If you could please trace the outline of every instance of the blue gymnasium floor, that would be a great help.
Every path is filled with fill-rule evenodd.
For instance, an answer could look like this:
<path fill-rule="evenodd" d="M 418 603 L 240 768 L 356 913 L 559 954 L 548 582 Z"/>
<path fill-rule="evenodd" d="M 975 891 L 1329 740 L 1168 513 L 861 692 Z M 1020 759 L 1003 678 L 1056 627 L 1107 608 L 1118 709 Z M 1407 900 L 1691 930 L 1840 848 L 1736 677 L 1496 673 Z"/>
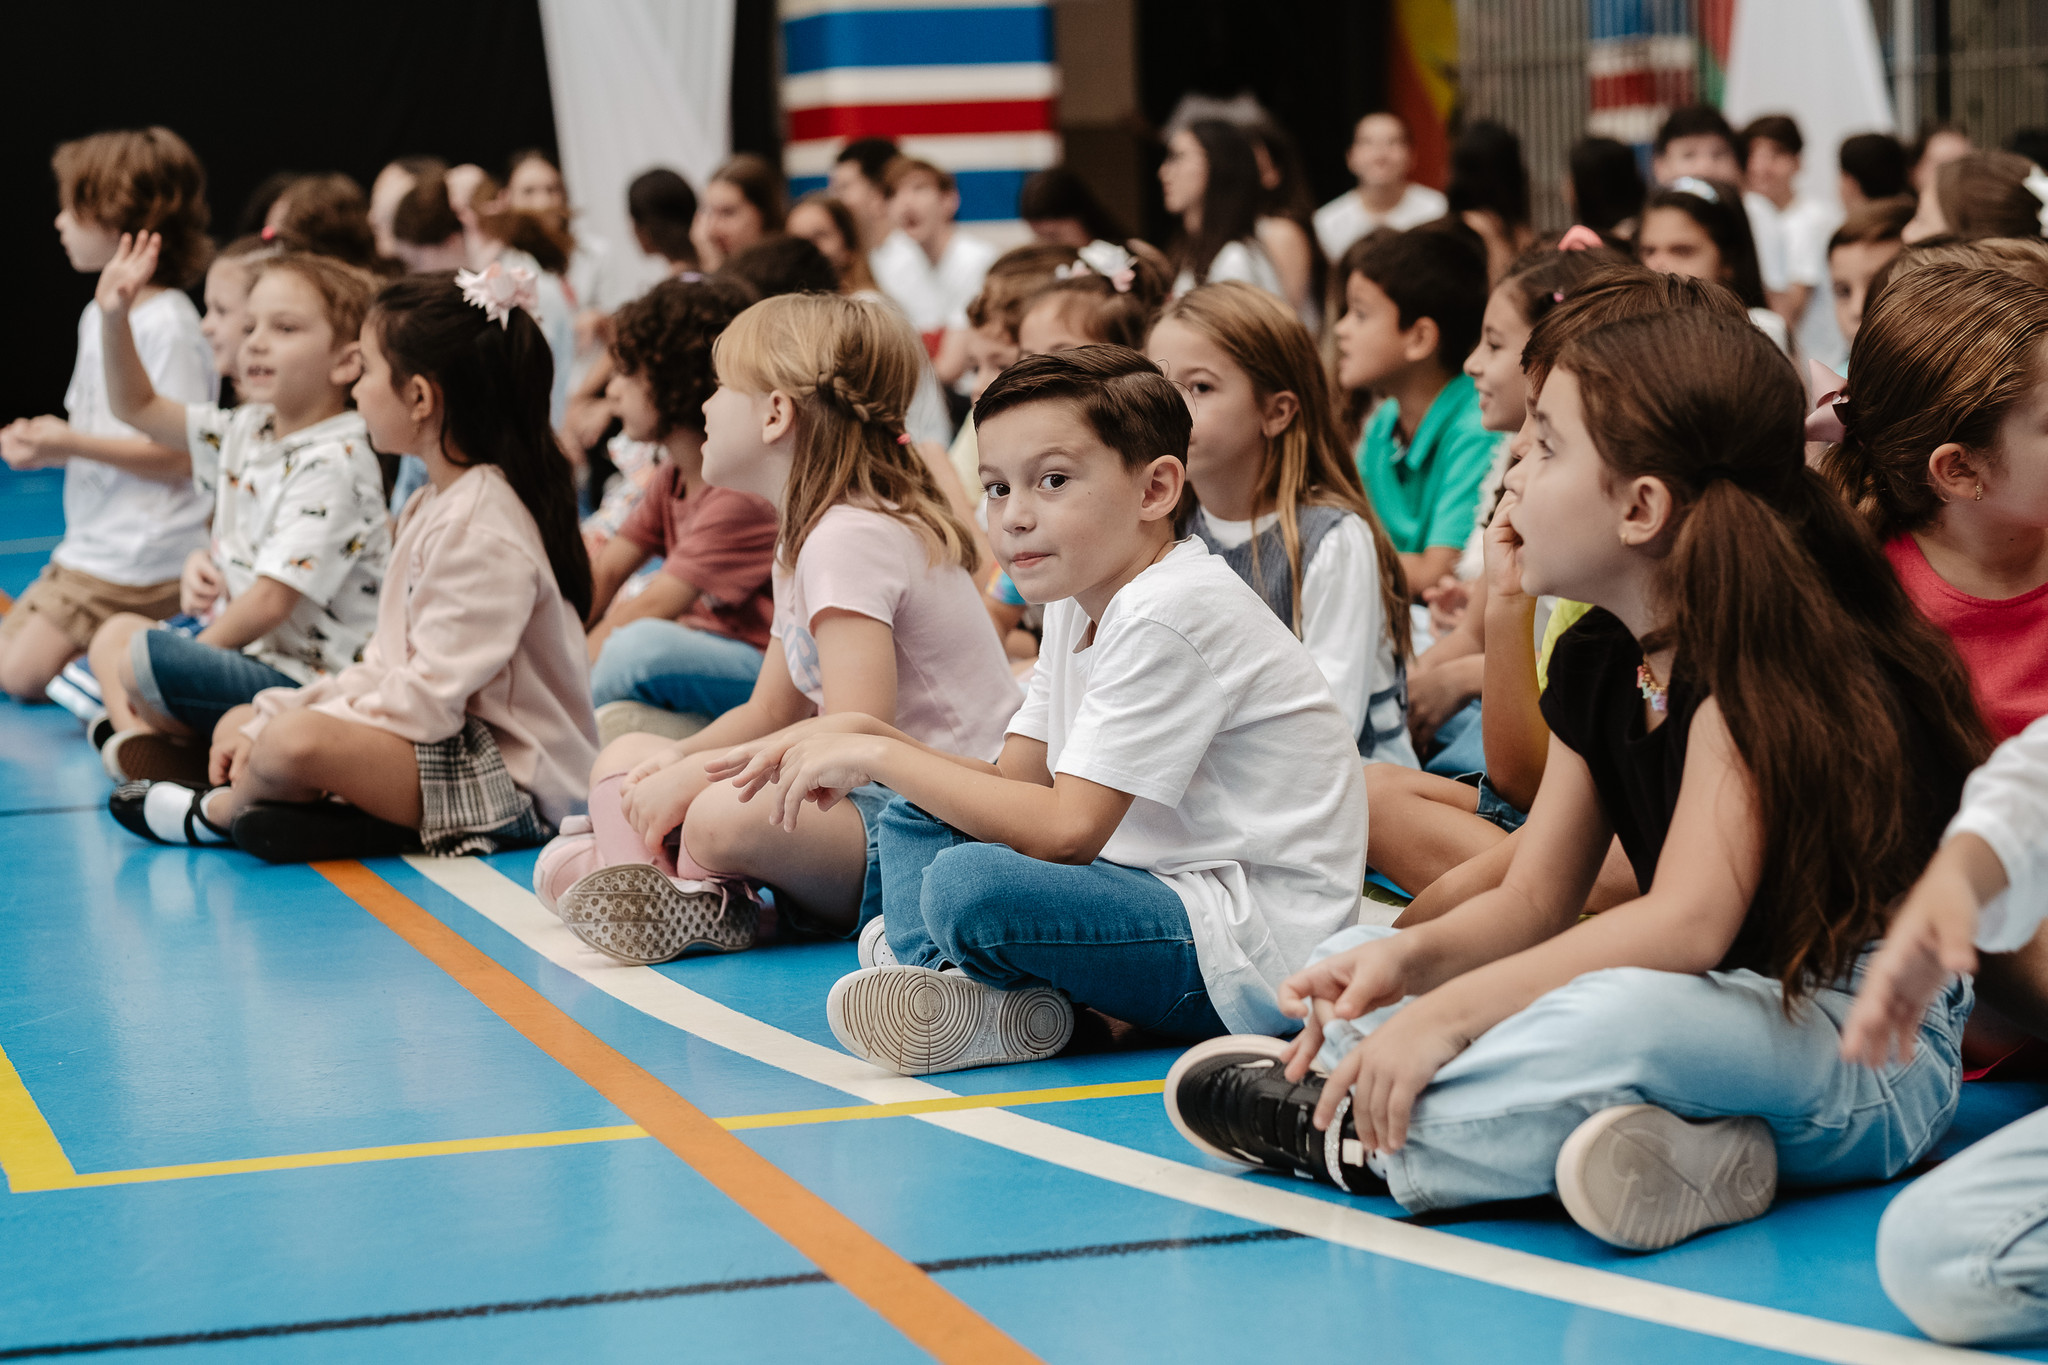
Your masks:
<path fill-rule="evenodd" d="M 854 961 L 851 945 L 788 946 L 652 969 L 615 966 L 582 948 L 526 892 L 533 857 L 271 869 L 238 852 L 165 850 L 130 839 L 103 812 L 108 783 L 69 716 L 0 701 L 0 1163 L 0 1360 L 91 1354 L 166 1361 L 729 1360 L 1165 1361 L 1347 1358 L 1386 1361 L 1918 1362 L 1964 1357 L 1921 1341 L 1881 1295 L 1870 1258 L 1875 1225 L 1892 1187 L 1789 1197 L 1766 1219 L 1647 1257 L 1626 1257 L 1590 1239 L 1550 1206 L 1520 1206 L 1410 1223 L 1390 1200 L 1350 1200 L 1303 1182 L 1244 1176 L 1197 1155 L 1170 1130 L 1156 1092 L 1173 1054 L 1123 1050 L 922 1081 L 888 1077 L 838 1052 L 822 1017 L 825 988 Z M 0 588 L 17 593 L 41 563 L 58 523 L 56 474 L 0 475 Z M 1945 1152 L 2048 1099 L 2039 1086 L 1976 1084 Z"/>

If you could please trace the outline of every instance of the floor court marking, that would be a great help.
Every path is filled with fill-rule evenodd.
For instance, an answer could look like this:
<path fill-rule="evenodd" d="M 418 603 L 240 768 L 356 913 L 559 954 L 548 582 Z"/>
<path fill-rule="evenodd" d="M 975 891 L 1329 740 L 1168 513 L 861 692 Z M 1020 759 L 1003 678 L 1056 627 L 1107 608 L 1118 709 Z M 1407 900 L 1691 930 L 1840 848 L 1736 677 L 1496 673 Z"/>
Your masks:
<path fill-rule="evenodd" d="M 327 1319 L 252 1327 L 0 1349 L 0 1360 L 41 1358 L 300 1335 L 703 1296 L 829 1283 L 823 1272 L 707 1282 L 338 1319 Z M 1274 1229 L 1254 1232 L 1097 1245 L 918 1262 L 917 1267 L 930 1275 L 1059 1261 L 1112 1258 L 1158 1252 L 1198 1250 L 1296 1239 L 1297 1234 Z"/>
<path fill-rule="evenodd" d="M 404 1144 L 95 1172 L 76 1172 L 25 1086 L 0 1049 L 0 1165 L 11 1193 L 24 1194 L 428 1157 L 542 1148 L 642 1139 L 651 1135 L 635 1124 Z M 886 1105 L 865 1105 L 723 1117 L 712 1120 L 728 1132 L 868 1120 L 977 1108 L 1055 1103 L 1161 1093 L 1162 1083 L 1141 1081 L 1033 1090 Z"/>
<path fill-rule="evenodd" d="M 542 1050 L 596 1090 L 708 1181 L 923 1350 L 943 1362 L 1036 1362 L 1036 1357 L 881 1241 L 576 1022 L 511 972 L 358 862 L 314 863 L 313 868 Z"/>
<path fill-rule="evenodd" d="M 77 813 L 98 812 L 107 809 L 107 802 L 86 804 L 0 810 L 0 818 Z"/>
<path fill-rule="evenodd" d="M 1998 1358 L 1978 1352 L 1694 1291 L 1494 1245 L 1299 1194 L 1273 1184 L 1160 1158 L 1000 1109 L 918 1114 L 917 1120 L 1068 1169 L 1193 1205 L 1487 1284 L 1712 1337 L 1840 1365 L 1930 1365 Z M 698 1038 L 876 1103 L 954 1095 L 928 1081 L 891 1075 L 838 1050 L 801 1038 L 701 995 L 655 969 L 618 963 L 586 947 L 525 889 L 480 859 L 406 859 L 418 872 L 547 959 L 630 1006 Z"/>

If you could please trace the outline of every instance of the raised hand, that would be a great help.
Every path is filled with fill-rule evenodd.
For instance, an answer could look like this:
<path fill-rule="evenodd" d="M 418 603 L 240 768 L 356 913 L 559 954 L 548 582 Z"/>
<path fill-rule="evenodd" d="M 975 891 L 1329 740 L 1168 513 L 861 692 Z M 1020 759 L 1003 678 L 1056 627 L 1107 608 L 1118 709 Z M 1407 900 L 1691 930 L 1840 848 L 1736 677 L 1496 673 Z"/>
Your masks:
<path fill-rule="evenodd" d="M 104 314 L 124 313 L 134 303 L 139 292 L 151 282 L 155 273 L 161 246 L 161 235 L 152 232 L 137 235 L 121 234 L 114 258 L 101 271 L 95 291 L 95 301 Z"/>

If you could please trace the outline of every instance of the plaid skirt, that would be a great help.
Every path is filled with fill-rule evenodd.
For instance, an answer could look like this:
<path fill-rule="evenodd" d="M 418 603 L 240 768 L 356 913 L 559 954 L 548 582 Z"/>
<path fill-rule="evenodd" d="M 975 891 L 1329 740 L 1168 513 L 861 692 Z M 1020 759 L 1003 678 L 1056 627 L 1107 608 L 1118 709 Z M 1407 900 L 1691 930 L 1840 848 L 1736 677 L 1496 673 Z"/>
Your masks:
<path fill-rule="evenodd" d="M 539 814 L 529 794 L 514 784 L 489 728 L 474 716 L 468 716 L 462 731 L 443 741 L 415 745 L 422 801 L 421 845 L 427 855 L 446 856 L 487 853 L 544 843 L 556 832 Z"/>

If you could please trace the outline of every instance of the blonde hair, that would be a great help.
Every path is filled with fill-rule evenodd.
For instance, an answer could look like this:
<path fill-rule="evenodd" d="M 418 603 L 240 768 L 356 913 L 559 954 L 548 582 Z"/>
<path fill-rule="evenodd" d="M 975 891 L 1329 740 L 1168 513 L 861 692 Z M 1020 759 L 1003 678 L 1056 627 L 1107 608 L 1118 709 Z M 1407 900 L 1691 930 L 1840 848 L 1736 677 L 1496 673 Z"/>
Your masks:
<path fill-rule="evenodd" d="M 785 392 L 796 404 L 795 461 L 779 513 L 778 559 L 792 568 L 810 534 L 830 507 L 844 503 L 891 515 L 907 523 L 926 540 L 933 565 L 952 560 L 973 573 L 978 557 L 967 528 L 950 507 L 904 429 L 904 416 L 913 400 L 922 362 L 922 344 L 906 319 L 888 304 L 830 293 L 776 295 L 747 308 L 720 334 L 712 355 L 721 383 L 749 393 Z"/>
<path fill-rule="evenodd" d="M 1245 372 L 1260 398 L 1291 391 L 1299 402 L 1297 416 L 1280 432 L 1269 439 L 1254 495 L 1253 517 L 1276 512 L 1292 589 L 1294 633 L 1301 635 L 1303 562 L 1298 512 L 1301 506 L 1331 506 L 1360 516 L 1371 532 L 1378 565 L 1382 604 L 1398 657 L 1406 657 L 1412 645 L 1406 577 L 1398 556 L 1339 437 L 1336 408 L 1314 341 L 1293 310 L 1274 296 L 1248 284 L 1233 281 L 1202 285 L 1166 306 L 1154 326 L 1174 320 L 1212 339 Z"/>

